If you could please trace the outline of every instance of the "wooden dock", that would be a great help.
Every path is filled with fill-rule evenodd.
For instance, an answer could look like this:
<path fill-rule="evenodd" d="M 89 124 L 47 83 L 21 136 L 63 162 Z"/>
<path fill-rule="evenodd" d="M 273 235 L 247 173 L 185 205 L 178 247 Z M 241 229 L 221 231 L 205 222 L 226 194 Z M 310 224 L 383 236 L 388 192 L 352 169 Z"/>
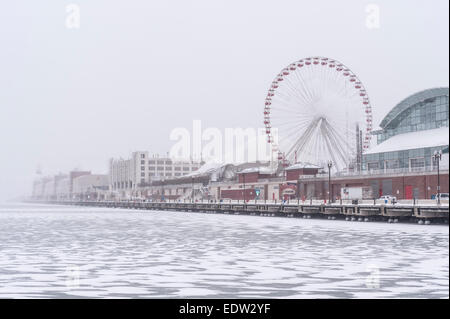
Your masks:
<path fill-rule="evenodd" d="M 311 202 L 281 203 L 276 203 L 226 202 L 213 201 L 205 202 L 185 202 L 181 201 L 163 202 L 121 201 L 46 201 L 45 203 L 51 204 L 70 205 L 94 207 L 101 207 L 158 211 L 176 211 L 252 215 L 272 217 L 289 217 L 312 218 L 343 219 L 351 221 L 376 221 L 399 222 L 416 222 L 420 224 L 448 224 L 449 216 L 449 205 L 419 205 L 389 204 L 380 204 L 376 203 L 370 204 L 315 203 Z"/>

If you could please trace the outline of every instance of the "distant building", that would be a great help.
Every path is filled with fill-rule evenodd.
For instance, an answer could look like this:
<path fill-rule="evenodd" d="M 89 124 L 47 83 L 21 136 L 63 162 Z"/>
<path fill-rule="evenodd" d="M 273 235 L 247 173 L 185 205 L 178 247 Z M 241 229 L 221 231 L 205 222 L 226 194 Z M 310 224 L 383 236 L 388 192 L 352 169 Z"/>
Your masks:
<path fill-rule="evenodd" d="M 73 192 L 73 183 L 75 178 L 86 175 L 90 175 L 92 173 L 89 171 L 84 171 L 74 170 L 76 171 L 71 171 L 69 174 L 70 181 L 69 182 L 69 194 L 72 194 Z"/>
<path fill-rule="evenodd" d="M 33 183 L 32 198 L 42 200 L 64 200 L 73 199 L 72 195 L 73 193 L 74 181 L 78 178 L 82 176 L 87 176 L 91 175 L 91 171 L 72 171 L 68 174 L 59 174 L 52 176 L 46 176 L 36 179 Z"/>
<path fill-rule="evenodd" d="M 109 188 L 109 176 L 104 174 L 90 174 L 88 175 L 84 175 L 77 177 L 73 180 L 73 188 L 72 199 L 85 199 L 92 200 L 101 199 L 105 199 Z"/>
<path fill-rule="evenodd" d="M 65 174 L 59 174 L 54 177 L 55 183 L 55 194 L 54 196 L 56 200 L 63 200 L 70 199 L 71 185 L 71 180 L 69 175 Z"/>
<path fill-rule="evenodd" d="M 109 165 L 110 189 L 113 191 L 117 191 L 121 192 L 135 188 L 141 179 L 145 178 L 145 166 L 146 160 L 148 156 L 147 152 L 133 152 L 131 158 L 127 159 L 111 159 Z M 143 169 L 141 173 L 140 169 L 141 165 L 140 161 L 142 161 Z"/>
<path fill-rule="evenodd" d="M 201 162 L 191 161 L 176 161 L 166 157 L 159 157 L 157 154 L 150 157 L 148 151 L 137 151 L 132 153 L 131 158 L 127 159 L 111 159 L 109 167 L 110 183 L 110 190 L 118 194 L 119 197 L 125 197 L 127 193 L 130 195 L 142 187 L 148 186 L 152 181 L 160 181 L 177 177 L 185 176 L 197 170 L 201 166 Z"/>
<path fill-rule="evenodd" d="M 48 189 L 49 188 L 45 186 L 53 180 L 53 178 L 48 176 L 37 178 L 33 183 L 32 197 L 35 199 L 43 199 L 44 197 L 45 192 L 46 188 Z"/>
<path fill-rule="evenodd" d="M 395 106 L 385 117 L 380 124 L 381 129 L 372 133 L 377 136 L 377 145 L 363 154 L 363 170 L 400 171 L 406 172 L 432 170 L 435 165 L 432 160 L 433 152 L 448 148 L 449 142 L 449 88 L 435 88 L 419 92 L 408 97 Z"/>
<path fill-rule="evenodd" d="M 162 158 L 157 155 L 152 156 L 154 157 L 148 159 L 148 181 L 156 180 L 160 180 L 175 177 L 180 177 L 185 176 L 189 174 L 198 170 L 202 163 L 197 161 L 179 161 L 166 157 Z"/>

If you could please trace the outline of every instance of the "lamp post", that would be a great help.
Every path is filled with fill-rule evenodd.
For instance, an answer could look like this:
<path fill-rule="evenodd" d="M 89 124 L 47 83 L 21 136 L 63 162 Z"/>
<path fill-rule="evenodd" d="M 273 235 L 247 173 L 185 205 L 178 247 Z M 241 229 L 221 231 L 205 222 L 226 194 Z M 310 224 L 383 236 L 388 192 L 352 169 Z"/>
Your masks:
<path fill-rule="evenodd" d="M 194 200 L 194 178 L 193 177 L 191 178 L 192 190 L 191 201 L 193 204 Z"/>
<path fill-rule="evenodd" d="M 435 150 L 433 156 L 433 162 L 434 160 L 437 164 L 437 194 L 438 204 L 440 204 L 440 166 L 439 168 L 440 161 L 442 157 L 442 152 L 440 149 L 439 151 Z"/>
<path fill-rule="evenodd" d="M 327 165 L 328 169 L 328 186 L 329 200 L 329 204 L 331 204 L 331 200 L 332 196 L 331 191 L 331 168 L 333 164 L 332 165 L 332 161 L 328 161 Z"/>
<path fill-rule="evenodd" d="M 245 173 L 242 174 L 243 178 L 243 190 L 244 188 L 243 193 L 243 194 L 244 206 L 246 202 L 245 187 Z"/>

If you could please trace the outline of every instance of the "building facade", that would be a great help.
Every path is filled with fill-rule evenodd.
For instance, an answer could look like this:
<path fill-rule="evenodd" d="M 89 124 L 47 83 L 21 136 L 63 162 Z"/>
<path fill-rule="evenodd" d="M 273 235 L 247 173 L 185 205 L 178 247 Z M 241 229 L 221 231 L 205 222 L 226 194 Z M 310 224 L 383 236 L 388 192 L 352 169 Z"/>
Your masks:
<path fill-rule="evenodd" d="M 85 176 L 91 176 L 91 171 L 76 171 L 72 171 L 68 174 L 59 174 L 52 176 L 46 176 L 37 178 L 33 183 L 32 198 L 42 200 L 66 200 L 73 199 L 75 179 Z"/>
<path fill-rule="evenodd" d="M 146 165 L 148 157 L 148 152 L 138 151 L 133 153 L 129 159 L 110 159 L 109 167 L 110 187 L 111 191 L 121 192 L 129 190 L 136 189 L 139 183 L 142 183 L 146 181 L 146 176 L 147 172 L 146 169 L 147 165 Z"/>
<path fill-rule="evenodd" d="M 168 178 L 185 176 L 189 174 L 198 170 L 201 166 L 201 162 L 195 161 L 179 161 L 166 157 L 162 158 L 157 155 L 155 155 L 148 160 L 148 181 L 168 179 Z"/>
<path fill-rule="evenodd" d="M 132 153 L 130 159 L 111 159 L 109 164 L 110 186 L 111 191 L 121 198 L 137 195 L 141 188 L 145 187 L 155 181 L 161 181 L 172 178 L 185 176 L 199 169 L 202 163 L 194 161 L 177 161 L 167 157 L 160 157 L 157 155 L 149 156 L 149 151 L 137 151 Z"/>
<path fill-rule="evenodd" d="M 109 189 L 109 176 L 105 174 L 90 174 L 88 175 L 83 175 L 78 177 L 73 180 L 73 188 L 72 199 L 88 199 L 92 200 L 101 199 L 105 199 Z"/>
<path fill-rule="evenodd" d="M 436 164 L 433 160 L 433 153 L 449 147 L 449 88 L 435 88 L 419 92 L 408 97 L 395 106 L 385 117 L 380 124 L 381 129 L 373 132 L 377 139 L 377 144 L 363 154 L 363 169 L 371 171 L 381 170 L 386 172 L 392 172 L 396 170 L 400 172 L 422 171 L 427 170 L 431 171 L 435 169 Z"/>
<path fill-rule="evenodd" d="M 410 172 L 402 174 L 386 174 L 382 173 L 378 174 L 363 174 L 352 176 L 333 176 L 331 179 L 330 189 L 328 183 L 328 178 L 325 176 L 318 176 L 315 178 L 303 178 L 299 180 L 298 190 L 299 194 L 299 198 L 308 199 L 316 199 L 327 200 L 329 189 L 333 199 L 341 198 L 342 193 L 341 190 L 345 188 L 368 188 L 370 191 L 364 199 L 376 199 L 384 195 L 388 195 L 395 196 L 398 200 L 423 199 L 431 199 L 432 196 L 437 193 L 438 179 L 437 174 L 431 174 L 428 172 Z M 443 170 L 440 175 L 440 187 L 442 193 L 449 193 L 449 174 L 448 170 Z"/>

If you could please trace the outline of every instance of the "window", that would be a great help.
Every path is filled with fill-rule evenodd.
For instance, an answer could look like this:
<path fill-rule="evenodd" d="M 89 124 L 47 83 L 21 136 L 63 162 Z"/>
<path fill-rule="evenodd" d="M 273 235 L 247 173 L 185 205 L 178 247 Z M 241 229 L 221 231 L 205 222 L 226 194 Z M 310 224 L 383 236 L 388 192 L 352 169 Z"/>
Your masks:
<path fill-rule="evenodd" d="M 413 170 L 418 170 L 424 167 L 425 167 L 425 159 L 422 157 L 418 158 L 414 158 L 410 159 L 410 169 Z"/>
<path fill-rule="evenodd" d="M 369 163 L 368 164 L 368 169 L 371 170 L 375 170 L 379 168 L 378 162 L 371 162 Z"/>
<path fill-rule="evenodd" d="M 141 158 L 144 159 L 145 159 L 145 154 L 141 154 Z"/>
<path fill-rule="evenodd" d="M 145 164 L 145 160 L 141 160 L 141 164 L 144 165 Z"/>
<path fill-rule="evenodd" d="M 189 167 L 183 167 L 183 171 L 189 171 Z"/>
<path fill-rule="evenodd" d="M 379 143 L 394 135 L 421 130 L 437 128 L 445 124 L 441 122 L 448 122 L 448 96 L 443 95 L 435 98 L 430 98 L 423 102 L 420 102 L 410 106 L 409 108 L 392 120 L 388 127 L 380 134 L 377 137 Z"/>
<path fill-rule="evenodd" d="M 386 160 L 385 163 L 385 169 L 394 169 L 399 168 L 399 161 L 397 160 Z"/>

